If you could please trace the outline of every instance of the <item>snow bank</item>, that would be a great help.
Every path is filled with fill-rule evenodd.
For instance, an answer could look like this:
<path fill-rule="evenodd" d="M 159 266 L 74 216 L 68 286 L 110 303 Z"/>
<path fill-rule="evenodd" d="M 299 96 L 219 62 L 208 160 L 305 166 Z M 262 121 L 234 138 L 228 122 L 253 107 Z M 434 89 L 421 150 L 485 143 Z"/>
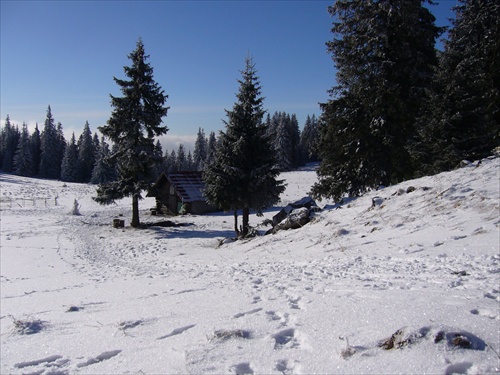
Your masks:
<path fill-rule="evenodd" d="M 500 287 L 499 197 L 500 159 L 490 159 L 458 170 L 407 182 L 376 191 L 342 205 L 321 202 L 326 208 L 302 228 L 218 246 L 220 239 L 232 236 L 233 215 L 219 214 L 168 218 L 184 226 L 130 229 L 131 203 L 126 199 L 113 206 L 101 207 L 90 199 L 96 193 L 93 186 L 0 175 L 1 189 L 1 313 L 1 373 L 67 374 L 72 373 L 264 373 L 268 374 L 335 373 L 350 374 L 393 373 L 478 374 L 499 372 Z M 280 206 L 267 211 L 264 218 L 251 217 L 252 226 L 272 217 L 282 207 L 304 196 L 317 178 L 312 170 L 283 173 L 288 185 Z M 16 328 L 16 322 L 43 322 L 43 329 L 23 335 Z M 147 215 L 154 202 L 148 199 L 140 202 L 142 221 L 165 220 Z M 113 218 L 125 219 L 126 228 L 113 229 Z M 80 215 L 71 215 L 76 199 Z"/>

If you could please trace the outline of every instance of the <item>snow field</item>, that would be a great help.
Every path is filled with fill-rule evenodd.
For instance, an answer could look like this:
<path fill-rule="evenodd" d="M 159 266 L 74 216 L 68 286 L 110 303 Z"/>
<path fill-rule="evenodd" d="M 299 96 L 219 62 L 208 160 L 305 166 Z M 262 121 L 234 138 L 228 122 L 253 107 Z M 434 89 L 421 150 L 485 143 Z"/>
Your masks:
<path fill-rule="evenodd" d="M 500 253 L 499 158 L 482 161 L 455 171 L 411 181 L 376 191 L 339 206 L 329 202 L 317 202 L 326 208 L 303 228 L 218 246 L 220 239 L 233 235 L 233 214 L 217 214 L 168 218 L 185 226 L 172 228 L 152 227 L 145 229 L 112 229 L 112 218 L 119 217 L 130 223 L 131 202 L 127 199 L 103 208 L 92 201 L 95 186 L 1 175 L 1 314 L 1 373 L 67 374 L 72 373 L 234 373 L 298 374 L 305 373 L 394 373 L 479 374 L 500 372 Z M 312 169 L 282 174 L 289 184 L 282 198 L 282 206 L 303 197 L 317 177 Z M 41 329 L 35 333 L 21 335 L 14 322 L 40 322 Z M 142 222 L 164 219 L 147 214 L 154 202 L 148 198 L 140 203 Z M 22 204 L 20 198 L 33 197 L 57 199 L 58 205 Z M 281 207 L 274 207 L 263 218 L 251 217 L 252 226 L 272 217 Z M 379 346 L 393 336 L 401 341 L 388 351 Z M 70 215 L 75 198 L 81 205 L 79 216 Z"/>

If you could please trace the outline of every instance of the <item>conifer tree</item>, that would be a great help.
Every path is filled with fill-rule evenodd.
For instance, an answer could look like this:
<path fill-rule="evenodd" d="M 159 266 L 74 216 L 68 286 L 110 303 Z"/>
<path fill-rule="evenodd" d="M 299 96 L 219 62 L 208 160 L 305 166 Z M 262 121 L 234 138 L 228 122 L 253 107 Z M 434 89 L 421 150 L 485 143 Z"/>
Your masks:
<path fill-rule="evenodd" d="M 434 24 L 435 18 L 423 4 L 431 1 L 421 0 L 398 0 L 360 1 L 338 0 L 328 9 L 334 20 L 332 31 L 335 37 L 327 45 L 337 68 L 337 85 L 330 90 L 331 100 L 321 105 L 324 124 L 319 129 L 320 134 L 318 148 L 322 162 L 318 170 L 319 182 L 313 186 L 313 194 L 317 197 L 341 198 L 344 194 L 357 195 L 368 189 L 397 182 L 412 177 L 414 173 L 413 161 L 410 152 L 410 146 L 415 136 L 417 119 L 421 114 L 428 89 L 433 78 L 433 70 L 437 63 L 435 41 L 441 30 Z"/>
<path fill-rule="evenodd" d="M 41 136 L 41 156 L 39 172 L 39 176 L 42 178 L 56 179 L 60 178 L 61 159 L 60 154 L 61 150 L 60 139 L 51 111 L 50 104 L 47 110 L 47 114 L 43 130 Z"/>
<path fill-rule="evenodd" d="M 40 132 L 38 128 L 38 123 L 36 123 L 35 128 L 30 138 L 30 142 L 32 162 L 32 176 L 38 176 L 39 172 L 41 156 L 41 141 Z"/>
<path fill-rule="evenodd" d="M 317 130 L 318 126 L 316 118 L 314 114 L 311 116 L 307 116 L 305 124 L 302 132 L 301 133 L 299 144 L 300 144 L 300 149 L 302 153 L 302 160 L 305 162 L 314 162 L 319 161 L 315 148 L 317 137 Z"/>
<path fill-rule="evenodd" d="M 154 138 L 167 132 L 168 128 L 162 124 L 162 118 L 167 115 L 168 107 L 164 106 L 168 97 L 161 88 L 154 80 L 152 66 L 146 61 L 149 57 L 145 52 L 143 42 L 139 38 L 135 50 L 128 56 L 133 65 L 124 67 L 124 71 L 129 80 L 125 80 L 114 78 L 115 82 L 120 86 L 123 96 L 119 97 L 111 96 L 112 114 L 106 125 L 99 128 L 102 134 L 110 139 L 118 147 L 112 157 L 119 160 L 117 181 L 101 184 L 97 190 L 97 195 L 94 199 L 99 203 L 107 204 L 124 197 L 132 197 L 132 219 L 131 226 L 136 227 L 140 226 L 139 211 L 139 200 L 142 199 L 141 192 L 149 188 L 155 160 L 155 147 Z"/>
<path fill-rule="evenodd" d="M 213 156 L 215 152 L 216 148 L 217 140 L 215 132 L 211 131 L 208 138 L 207 145 L 207 164 L 211 163 L 212 159 L 213 161 Z"/>
<path fill-rule="evenodd" d="M 79 160 L 79 150 L 76 141 L 74 131 L 70 140 L 65 149 L 65 153 L 62 161 L 61 170 L 61 180 L 68 182 L 78 182 L 81 174 L 80 168 L 81 166 Z"/>
<path fill-rule="evenodd" d="M 500 55 L 500 2 L 491 0 L 460 0 L 460 5 L 454 8 L 456 16 L 451 29 L 441 58 L 434 92 L 429 101 L 430 111 L 424 119 L 421 134 L 423 143 L 427 146 L 423 155 L 427 163 L 423 173 L 434 173 L 455 168 L 461 160 L 477 160 L 490 155 L 493 149 L 500 144 L 500 71 L 499 67 Z"/>
<path fill-rule="evenodd" d="M 110 155 L 110 151 L 109 146 L 105 140 L 103 136 L 100 142 L 97 153 L 96 162 L 94 168 L 92 172 L 91 183 L 96 184 L 105 184 L 112 181 L 116 180 L 116 175 L 115 166 L 112 162 Z"/>
<path fill-rule="evenodd" d="M 186 166 L 185 170 L 190 171 L 194 171 L 195 169 L 194 162 L 192 154 L 190 150 L 188 150 L 188 153 L 186 159 Z"/>
<path fill-rule="evenodd" d="M 95 163 L 95 155 L 94 142 L 88 121 L 84 125 L 83 131 L 79 138 L 78 143 L 78 172 L 77 181 L 82 182 L 90 182 L 92 175 L 92 171 L 94 167 Z"/>
<path fill-rule="evenodd" d="M 152 174 L 151 178 L 151 182 L 155 182 L 160 174 L 165 170 L 165 160 L 163 157 L 163 151 L 161 143 L 159 140 L 156 141 L 154 152 L 154 165 Z"/>
<path fill-rule="evenodd" d="M 199 127 L 199 129 L 195 143 L 194 149 L 193 160 L 195 170 L 203 170 L 204 165 L 207 161 L 207 155 L 208 149 L 207 140 L 203 129 Z"/>
<path fill-rule="evenodd" d="M 205 196 L 210 203 L 226 211 L 234 211 L 236 235 L 244 237 L 249 233 L 249 214 L 251 209 L 256 210 L 259 214 L 262 209 L 276 203 L 284 189 L 283 181 L 275 179 L 279 173 L 276 163 L 276 159 L 271 140 L 266 133 L 266 127 L 262 120 L 265 113 L 263 109 L 263 99 L 260 85 L 252 59 L 247 57 L 245 63 L 245 69 L 241 71 L 242 79 L 238 81 L 240 85 L 236 103 L 231 111 L 226 110 L 227 118 L 225 132 L 220 132 L 214 159 L 205 169 L 203 174 L 206 185 Z M 237 221 L 239 208 L 242 210 L 243 222 L 240 230 Z"/>
<path fill-rule="evenodd" d="M 27 177 L 32 175 L 32 165 L 33 163 L 31 155 L 30 137 L 26 123 L 23 123 L 22 129 L 16 152 L 14 159 L 14 163 L 15 173 L 18 175 Z"/>
<path fill-rule="evenodd" d="M 9 173 L 14 172 L 14 159 L 18 144 L 20 136 L 19 129 L 11 124 L 9 114 L 6 118 L 5 126 L 2 131 L 1 138 L 1 158 L 2 162 L 1 166 L 3 171 Z"/>
<path fill-rule="evenodd" d="M 168 159 L 168 169 L 167 169 L 169 173 L 176 172 L 180 171 L 179 170 L 177 154 L 176 154 L 175 150 L 172 150 Z"/>
<path fill-rule="evenodd" d="M 183 144 L 179 144 L 179 146 L 177 152 L 177 158 L 176 162 L 177 170 L 180 171 L 186 171 L 187 169 L 187 156 L 185 152 L 185 149 Z"/>

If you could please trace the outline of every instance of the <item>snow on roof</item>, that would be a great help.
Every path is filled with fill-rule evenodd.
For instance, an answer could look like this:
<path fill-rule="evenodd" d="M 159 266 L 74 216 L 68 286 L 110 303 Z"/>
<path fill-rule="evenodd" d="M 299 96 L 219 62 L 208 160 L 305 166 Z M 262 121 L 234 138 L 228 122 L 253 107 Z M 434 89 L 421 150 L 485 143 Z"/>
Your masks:
<path fill-rule="evenodd" d="M 197 171 L 192 171 L 188 172 L 180 172 L 168 174 L 167 177 L 172 186 L 174 186 L 177 193 L 183 202 L 188 203 L 198 201 L 204 201 L 203 190 L 205 186 L 202 177 L 202 173 Z"/>

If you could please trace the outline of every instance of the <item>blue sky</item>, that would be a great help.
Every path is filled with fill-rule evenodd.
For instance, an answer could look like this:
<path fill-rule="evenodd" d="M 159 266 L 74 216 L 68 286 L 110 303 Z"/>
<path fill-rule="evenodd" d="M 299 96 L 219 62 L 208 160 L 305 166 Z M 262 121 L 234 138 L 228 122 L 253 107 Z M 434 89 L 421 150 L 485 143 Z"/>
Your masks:
<path fill-rule="evenodd" d="M 31 129 L 37 121 L 42 129 L 49 103 L 56 122 L 61 122 L 69 140 L 72 131 L 78 136 L 87 120 L 93 132 L 107 121 L 111 112 L 109 94 L 121 95 L 113 77 L 124 78 L 123 66 L 130 65 L 128 54 L 135 49 L 138 38 L 142 38 L 154 70 L 154 78 L 169 96 L 167 104 L 171 107 L 164 122 L 169 127 L 167 149 L 173 141 L 190 142 L 201 126 L 207 133 L 224 129 L 225 109 L 232 109 L 244 60 L 248 53 L 253 57 L 261 84 L 265 107 L 271 114 L 277 111 L 296 113 L 301 127 L 308 114 L 320 114 L 318 103 L 328 100 L 327 90 L 335 83 L 335 71 L 331 57 L 326 51 L 325 42 L 331 39 L 331 19 L 326 10 L 334 1 L 26 1 L 1 1 L 0 12 L 1 62 L 1 84 L 0 103 L 2 126 L 8 113 L 13 123 L 27 122 Z M 450 9 L 458 1 L 441 1 L 431 8 L 440 26 L 448 24 L 447 18 L 454 16 Z"/>

